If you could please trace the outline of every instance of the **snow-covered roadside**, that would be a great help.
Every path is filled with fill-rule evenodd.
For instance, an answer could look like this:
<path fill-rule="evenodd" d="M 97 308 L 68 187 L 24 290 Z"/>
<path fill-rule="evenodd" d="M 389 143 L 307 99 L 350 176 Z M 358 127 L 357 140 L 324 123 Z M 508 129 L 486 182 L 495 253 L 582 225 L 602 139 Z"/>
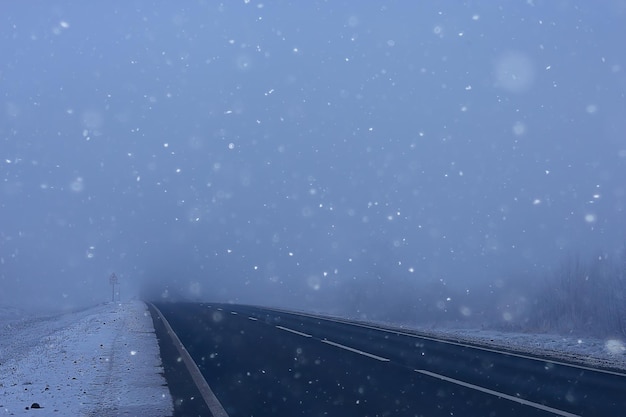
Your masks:
<path fill-rule="evenodd" d="M 126 303 L 111 303 L 98 306 L 84 311 L 39 319 L 13 320 L 0 323 L 0 415 L 28 415 L 34 412 L 38 415 L 74 416 L 167 416 L 173 413 L 172 400 L 163 378 L 159 350 L 150 315 L 145 304 L 137 300 Z M 39 405 L 41 409 L 32 409 L 34 403 Z"/>
<path fill-rule="evenodd" d="M 437 337 L 443 337 L 451 341 L 465 342 L 522 353 L 552 358 L 556 360 L 564 360 L 588 366 L 626 370 L 626 341 L 618 338 L 606 339 L 601 339 L 589 337 L 579 337 L 550 334 L 522 333 L 477 329 L 458 329 L 445 327 L 434 329 L 413 328 L 423 334 L 430 334 Z"/>

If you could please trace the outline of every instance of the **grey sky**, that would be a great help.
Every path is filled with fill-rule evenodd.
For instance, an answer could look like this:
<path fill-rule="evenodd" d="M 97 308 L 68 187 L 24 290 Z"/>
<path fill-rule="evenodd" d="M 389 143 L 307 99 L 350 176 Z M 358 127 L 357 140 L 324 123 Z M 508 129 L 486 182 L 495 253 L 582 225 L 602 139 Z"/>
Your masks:
<path fill-rule="evenodd" d="M 4 2 L 0 7 L 0 256 L 1 304 L 70 307 L 107 299 L 109 273 L 117 272 L 125 295 L 146 294 L 318 308 L 340 303 L 342 287 L 376 279 L 401 293 L 406 281 L 447 282 L 463 291 L 479 282 L 520 281 L 543 274 L 570 253 L 616 255 L 625 242 L 626 164 L 626 7 L 622 1 L 518 2 L 385 2 L 247 2 L 40 2 L 36 10 L 32 3 Z"/>

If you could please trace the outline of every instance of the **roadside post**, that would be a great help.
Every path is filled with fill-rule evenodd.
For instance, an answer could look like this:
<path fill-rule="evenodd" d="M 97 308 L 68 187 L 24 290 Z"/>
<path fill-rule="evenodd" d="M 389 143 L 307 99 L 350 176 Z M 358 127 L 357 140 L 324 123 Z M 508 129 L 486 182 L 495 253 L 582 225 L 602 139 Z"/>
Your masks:
<path fill-rule="evenodd" d="M 115 273 L 112 273 L 109 279 L 112 289 L 112 302 L 116 301 L 115 300 L 115 286 L 118 282 L 118 279 Z"/>

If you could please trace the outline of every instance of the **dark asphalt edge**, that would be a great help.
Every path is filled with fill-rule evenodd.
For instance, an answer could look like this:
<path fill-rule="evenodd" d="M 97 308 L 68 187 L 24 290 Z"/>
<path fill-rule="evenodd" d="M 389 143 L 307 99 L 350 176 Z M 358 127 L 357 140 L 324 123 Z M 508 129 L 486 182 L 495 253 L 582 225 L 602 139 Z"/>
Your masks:
<path fill-rule="evenodd" d="M 195 382 L 180 352 L 180 348 L 176 345 L 176 341 L 182 346 L 180 342 L 167 321 L 156 307 L 151 302 L 146 302 L 151 315 L 159 346 L 164 373 L 168 388 L 173 399 L 174 411 L 173 417 L 189 417 L 193 416 L 204 417 L 208 416 L 217 417 L 227 417 L 227 413 L 221 414 L 213 413 Z M 182 348 L 188 357 L 187 351 Z"/>

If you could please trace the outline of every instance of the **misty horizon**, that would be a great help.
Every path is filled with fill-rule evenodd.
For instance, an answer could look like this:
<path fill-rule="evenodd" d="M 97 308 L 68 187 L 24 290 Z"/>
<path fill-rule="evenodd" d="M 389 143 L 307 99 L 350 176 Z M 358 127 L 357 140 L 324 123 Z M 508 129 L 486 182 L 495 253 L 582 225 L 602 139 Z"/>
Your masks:
<path fill-rule="evenodd" d="M 623 263 L 626 238 L 626 53 L 618 40 L 626 38 L 626 12 L 617 0 L 600 4 L 529 2 L 493 6 L 485 4 L 353 4 L 349 2 L 261 3 L 253 1 L 221 3 L 208 1 L 157 5 L 40 3 L 37 14 L 23 4 L 3 5 L 0 128 L 0 305 L 35 311 L 73 309 L 111 299 L 110 273 L 118 275 L 120 299 L 139 298 L 243 303 L 377 317 L 411 320 L 427 311 L 454 310 L 454 316 L 478 322 L 496 321 L 536 304 L 537 292 L 574 257 L 589 265 L 599 258 L 618 268 Z M 390 313 L 395 300 L 411 309 Z M 500 317 L 482 317 L 480 307 Z"/>

